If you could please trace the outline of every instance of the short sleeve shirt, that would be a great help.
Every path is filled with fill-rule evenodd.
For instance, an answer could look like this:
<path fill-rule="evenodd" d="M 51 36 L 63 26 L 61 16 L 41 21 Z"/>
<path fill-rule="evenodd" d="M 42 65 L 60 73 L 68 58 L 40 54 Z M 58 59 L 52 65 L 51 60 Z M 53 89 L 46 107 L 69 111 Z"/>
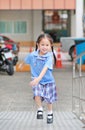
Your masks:
<path fill-rule="evenodd" d="M 30 64 L 31 70 L 32 79 L 33 78 L 38 77 L 42 70 L 45 66 L 49 68 L 48 69 L 43 77 L 40 82 L 41 84 L 45 84 L 49 83 L 54 82 L 54 78 L 52 74 L 53 66 L 53 56 L 52 52 L 49 52 L 42 56 L 39 55 L 39 50 L 37 51 L 35 51 L 27 55 L 24 61 L 25 61 L 26 64 Z"/>

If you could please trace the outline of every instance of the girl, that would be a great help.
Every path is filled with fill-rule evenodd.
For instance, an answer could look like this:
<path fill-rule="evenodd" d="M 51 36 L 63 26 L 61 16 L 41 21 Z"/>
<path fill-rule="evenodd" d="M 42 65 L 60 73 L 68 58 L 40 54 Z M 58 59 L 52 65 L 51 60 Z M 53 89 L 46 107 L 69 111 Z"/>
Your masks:
<path fill-rule="evenodd" d="M 47 104 L 48 110 L 47 119 L 47 123 L 51 123 L 53 122 L 53 118 L 52 103 L 57 100 L 57 98 L 56 87 L 54 78 L 52 74 L 53 66 L 53 55 L 55 60 L 56 59 L 54 53 L 52 53 L 53 51 L 53 41 L 50 35 L 46 34 L 41 34 L 38 38 L 36 44 L 36 51 L 33 52 L 28 55 L 27 56 L 25 59 L 25 63 L 28 64 L 30 64 L 31 68 L 32 81 L 30 82 L 30 86 L 32 86 L 33 90 L 34 98 L 38 108 L 37 113 L 37 119 L 43 119 L 43 112 L 42 101 L 45 101 Z"/>

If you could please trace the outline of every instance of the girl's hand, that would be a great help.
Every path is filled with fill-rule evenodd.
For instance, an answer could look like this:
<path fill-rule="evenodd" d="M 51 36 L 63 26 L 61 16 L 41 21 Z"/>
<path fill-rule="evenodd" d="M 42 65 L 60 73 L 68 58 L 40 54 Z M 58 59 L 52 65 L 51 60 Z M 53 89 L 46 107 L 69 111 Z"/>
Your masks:
<path fill-rule="evenodd" d="M 34 78 L 35 79 L 30 82 L 30 86 L 36 86 L 45 74 L 48 68 L 49 67 L 45 66 L 38 77 L 34 77 Z"/>
<path fill-rule="evenodd" d="M 36 78 L 30 82 L 30 86 L 36 86 L 39 82 L 40 81 L 38 77 Z"/>
<path fill-rule="evenodd" d="M 22 70 L 24 65 L 24 62 L 20 63 L 21 64 L 17 67 L 21 70 Z"/>

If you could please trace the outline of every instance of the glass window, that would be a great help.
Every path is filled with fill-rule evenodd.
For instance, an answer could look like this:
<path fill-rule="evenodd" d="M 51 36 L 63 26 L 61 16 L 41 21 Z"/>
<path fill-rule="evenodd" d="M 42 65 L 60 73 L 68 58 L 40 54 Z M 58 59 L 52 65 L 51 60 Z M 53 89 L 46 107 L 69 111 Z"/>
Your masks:
<path fill-rule="evenodd" d="M 24 21 L 18 21 L 14 22 L 14 33 L 26 33 L 26 27 L 27 29 L 26 22 Z"/>
<path fill-rule="evenodd" d="M 44 15 L 43 20 L 44 23 L 42 24 L 44 24 L 43 27 L 44 32 L 49 33 L 53 38 L 54 42 L 59 42 L 60 41 L 60 37 L 63 36 L 69 36 L 69 30 L 68 26 L 69 22 L 69 15 L 67 10 L 57 10 L 59 11 L 55 10 L 56 11 L 50 10 L 45 10 L 43 13 L 43 17 Z"/>
<path fill-rule="evenodd" d="M 8 21 L 0 21 L 0 33 L 12 33 L 12 22 Z"/>
<path fill-rule="evenodd" d="M 0 33 L 4 33 L 5 32 L 5 28 L 6 28 L 5 22 L 1 21 L 0 22 Z"/>
<path fill-rule="evenodd" d="M 0 33 L 19 33 L 17 34 L 23 33 L 27 33 L 27 22 L 25 21 L 0 21 Z"/>
<path fill-rule="evenodd" d="M 5 33 L 12 33 L 12 22 L 8 21 L 6 22 L 5 23 Z"/>

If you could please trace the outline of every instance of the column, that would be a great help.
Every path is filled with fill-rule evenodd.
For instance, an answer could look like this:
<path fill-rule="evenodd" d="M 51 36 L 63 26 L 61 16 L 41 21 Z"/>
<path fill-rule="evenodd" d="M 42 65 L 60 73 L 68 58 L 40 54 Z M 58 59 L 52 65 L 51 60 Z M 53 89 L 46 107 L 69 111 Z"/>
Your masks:
<path fill-rule="evenodd" d="M 79 38 L 83 37 L 83 0 L 76 0 L 76 37 L 80 37 Z"/>

